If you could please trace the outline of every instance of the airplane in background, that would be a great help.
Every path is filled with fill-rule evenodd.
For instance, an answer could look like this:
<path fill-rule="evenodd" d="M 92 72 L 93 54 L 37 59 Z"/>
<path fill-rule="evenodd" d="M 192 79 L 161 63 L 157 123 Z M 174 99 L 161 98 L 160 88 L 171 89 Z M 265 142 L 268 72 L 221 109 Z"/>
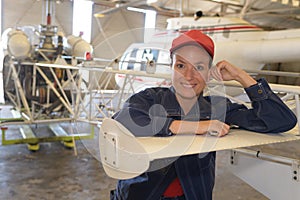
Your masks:
<path fill-rule="evenodd" d="M 293 62 L 300 62 L 300 57 L 297 55 L 300 50 L 300 29 L 283 30 L 275 31 L 266 31 L 239 18 L 223 17 L 200 17 L 197 21 L 190 17 L 184 18 L 174 18 L 168 19 L 168 23 L 167 30 L 175 30 L 182 32 L 192 29 L 199 29 L 213 38 L 215 42 L 215 60 L 217 61 L 223 59 L 229 60 L 230 62 L 247 70 L 261 69 L 266 63 Z"/>
<path fill-rule="evenodd" d="M 266 64 L 281 63 L 300 62 L 300 29 L 281 30 L 271 31 L 264 31 L 263 29 L 251 24 L 243 19 L 230 17 L 208 17 L 204 16 L 196 20 L 192 17 L 171 18 L 167 20 L 167 27 L 165 31 L 152 31 L 155 33 L 149 38 L 145 38 L 146 43 L 138 43 L 130 45 L 123 55 L 119 60 L 119 69 L 131 70 L 146 71 L 145 62 L 150 62 L 155 63 L 154 69 L 150 70 L 150 73 L 170 73 L 166 64 L 170 62 L 168 53 L 172 40 L 180 34 L 188 30 L 194 29 L 198 29 L 212 37 L 215 43 L 215 56 L 214 61 L 227 60 L 251 73 L 257 74 L 263 73 L 262 69 Z M 147 85 L 154 82 L 156 86 L 160 84 L 159 80 L 145 78 L 144 80 L 140 79 L 139 83 Z M 268 74 L 285 75 L 299 77 L 299 73 L 292 73 L 270 72 L 269 70 Z M 122 85 L 122 77 L 116 75 L 116 82 Z M 292 71 L 300 71 L 300 69 L 296 69 Z M 146 57 L 144 52 L 148 52 Z M 143 87 L 137 85 L 138 88 Z"/>

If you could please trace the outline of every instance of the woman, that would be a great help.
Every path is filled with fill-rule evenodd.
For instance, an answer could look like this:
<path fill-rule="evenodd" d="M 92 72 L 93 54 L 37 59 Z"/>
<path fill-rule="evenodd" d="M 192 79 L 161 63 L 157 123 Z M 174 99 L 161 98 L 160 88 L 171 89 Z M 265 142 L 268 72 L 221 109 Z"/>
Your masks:
<path fill-rule="evenodd" d="M 132 132 L 135 136 L 169 136 L 179 134 L 205 134 L 209 132 L 214 132 L 220 137 L 227 135 L 232 125 L 248 130 L 265 133 L 277 133 L 292 129 L 297 122 L 295 115 L 271 90 L 267 82 L 263 79 L 256 81 L 244 71 L 226 61 L 218 62 L 215 67 L 211 67 L 214 54 L 214 44 L 210 37 L 197 30 L 191 30 L 174 39 L 170 51 L 172 71 L 172 88 L 149 88 L 130 97 L 123 107 L 114 117 Z M 173 162 L 159 169 L 147 172 L 137 177 L 126 180 L 119 180 L 116 189 L 112 194 L 111 199 L 118 200 L 150 200 L 169 199 L 208 200 L 212 198 L 215 176 L 215 152 L 211 152 L 203 156 L 195 155 L 181 156 Z M 210 78 L 222 81 L 235 80 L 243 86 L 251 101 L 253 108 L 249 109 L 242 105 L 234 103 L 223 97 L 202 96 L 207 83 Z"/>

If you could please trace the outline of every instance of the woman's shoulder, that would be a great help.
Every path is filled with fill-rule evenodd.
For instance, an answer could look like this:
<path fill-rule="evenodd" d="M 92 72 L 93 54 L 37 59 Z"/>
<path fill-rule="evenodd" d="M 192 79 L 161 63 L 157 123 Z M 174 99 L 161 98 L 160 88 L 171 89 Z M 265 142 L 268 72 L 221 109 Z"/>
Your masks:
<path fill-rule="evenodd" d="M 140 92 L 148 94 L 163 95 L 169 95 L 167 94 L 172 93 L 171 89 L 167 87 L 150 87 L 152 88 L 148 88 Z"/>

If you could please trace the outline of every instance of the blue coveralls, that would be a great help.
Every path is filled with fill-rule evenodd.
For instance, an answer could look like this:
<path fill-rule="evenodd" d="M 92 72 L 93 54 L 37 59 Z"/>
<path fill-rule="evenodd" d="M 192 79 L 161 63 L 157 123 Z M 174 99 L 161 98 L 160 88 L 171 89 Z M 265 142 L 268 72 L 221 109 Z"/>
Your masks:
<path fill-rule="evenodd" d="M 136 94 L 129 98 L 122 108 L 113 118 L 120 122 L 132 132 L 135 136 L 170 136 L 169 126 L 173 120 L 188 120 L 193 121 L 215 119 L 226 122 L 224 123 L 237 126 L 240 128 L 263 133 L 277 133 L 287 131 L 293 128 L 297 124 L 297 119 L 293 112 L 273 93 L 265 79 L 260 79 L 257 84 L 245 89 L 252 103 L 252 108 L 250 109 L 241 104 L 233 103 L 229 100 L 223 97 L 216 97 L 200 95 L 197 102 L 188 114 L 184 115 L 176 98 L 174 88 L 150 88 Z M 215 177 L 215 152 L 211 152 L 203 155 L 194 155 L 182 156 L 161 169 L 147 172 L 135 178 L 124 180 L 119 180 L 112 200 L 159 200 L 166 189 L 173 180 L 178 177 L 184 191 L 186 200 L 211 200 Z"/>

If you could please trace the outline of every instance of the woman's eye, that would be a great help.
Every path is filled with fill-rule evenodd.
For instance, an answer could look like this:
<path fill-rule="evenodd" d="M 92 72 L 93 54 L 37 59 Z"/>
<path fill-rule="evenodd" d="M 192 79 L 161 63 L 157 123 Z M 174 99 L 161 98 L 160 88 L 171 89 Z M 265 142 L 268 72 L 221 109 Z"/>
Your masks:
<path fill-rule="evenodd" d="M 204 70 L 204 67 L 200 65 L 194 67 L 197 69 L 195 70 L 200 71 Z"/>
<path fill-rule="evenodd" d="M 177 68 L 181 69 L 185 67 L 184 66 L 183 64 L 177 64 Z"/>

